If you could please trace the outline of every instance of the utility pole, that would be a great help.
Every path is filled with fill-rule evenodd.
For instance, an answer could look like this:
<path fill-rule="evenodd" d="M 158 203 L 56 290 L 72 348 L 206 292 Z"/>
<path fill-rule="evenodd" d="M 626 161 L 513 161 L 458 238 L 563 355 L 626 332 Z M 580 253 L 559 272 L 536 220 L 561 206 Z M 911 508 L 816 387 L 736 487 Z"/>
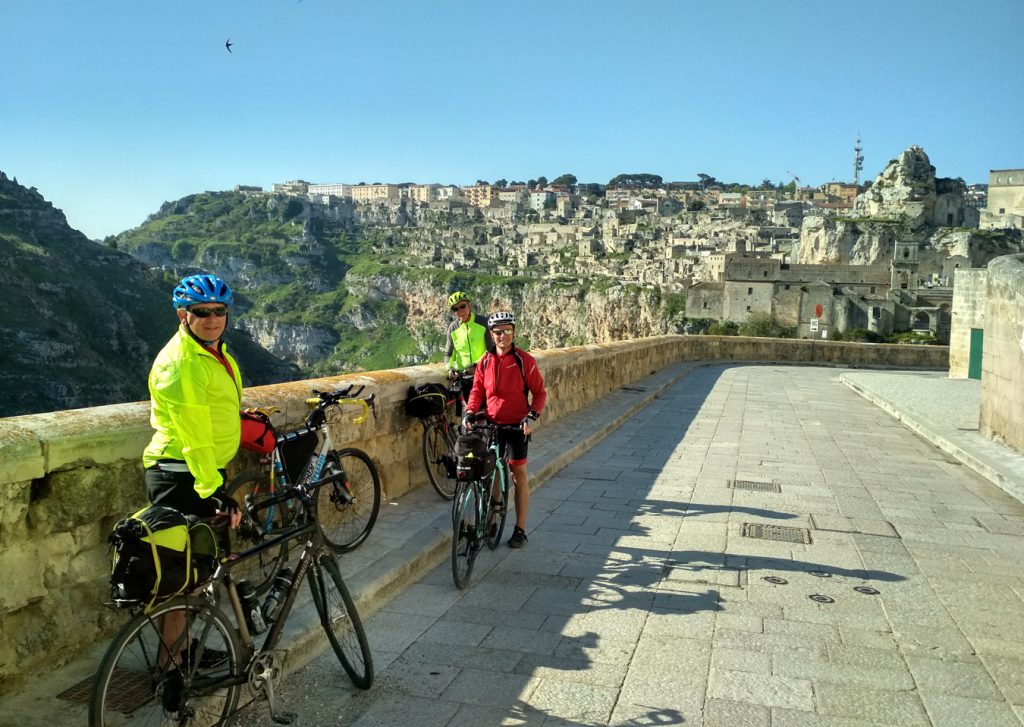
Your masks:
<path fill-rule="evenodd" d="M 855 146 L 854 172 L 853 181 L 854 186 L 859 186 L 859 180 L 860 172 L 862 171 L 864 158 L 862 154 L 862 149 L 860 132 L 858 131 L 857 140 Z"/>

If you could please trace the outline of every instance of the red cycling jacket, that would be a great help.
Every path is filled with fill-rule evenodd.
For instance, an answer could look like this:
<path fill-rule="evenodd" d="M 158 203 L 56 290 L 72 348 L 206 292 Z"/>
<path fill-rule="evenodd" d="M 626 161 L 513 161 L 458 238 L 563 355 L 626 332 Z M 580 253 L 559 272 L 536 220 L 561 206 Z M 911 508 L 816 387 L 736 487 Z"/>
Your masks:
<path fill-rule="evenodd" d="M 540 415 L 546 403 L 547 395 L 543 378 L 533 356 L 513 346 L 508 354 L 486 353 L 477 365 L 472 388 L 467 404 L 467 410 L 478 413 L 484 413 L 493 421 L 499 424 L 518 424 L 533 410 Z M 480 404 L 486 404 L 482 412 Z M 528 401 L 527 392 L 531 395 Z"/>

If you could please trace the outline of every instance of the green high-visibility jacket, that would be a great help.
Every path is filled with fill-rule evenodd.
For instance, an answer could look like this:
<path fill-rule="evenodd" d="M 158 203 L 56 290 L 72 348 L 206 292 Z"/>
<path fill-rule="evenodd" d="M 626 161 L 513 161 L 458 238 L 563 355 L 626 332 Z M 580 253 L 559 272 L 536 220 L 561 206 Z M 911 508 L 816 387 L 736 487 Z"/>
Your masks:
<path fill-rule="evenodd" d="M 486 325 L 487 318 L 479 314 L 471 316 L 464 324 L 456 319 L 449 326 L 445 352 L 449 369 L 464 370 L 477 362 L 487 350 L 494 350 Z"/>
<path fill-rule="evenodd" d="M 151 467 L 161 460 L 183 460 L 196 480 L 195 488 L 200 497 L 209 497 L 223 482 L 218 470 L 224 468 L 237 452 L 240 439 L 240 408 L 242 383 L 237 364 L 220 344 L 224 363 L 192 337 L 183 324 L 157 356 L 152 367 L 148 382 L 152 402 L 150 423 L 156 431 L 143 456 L 144 466 Z"/>

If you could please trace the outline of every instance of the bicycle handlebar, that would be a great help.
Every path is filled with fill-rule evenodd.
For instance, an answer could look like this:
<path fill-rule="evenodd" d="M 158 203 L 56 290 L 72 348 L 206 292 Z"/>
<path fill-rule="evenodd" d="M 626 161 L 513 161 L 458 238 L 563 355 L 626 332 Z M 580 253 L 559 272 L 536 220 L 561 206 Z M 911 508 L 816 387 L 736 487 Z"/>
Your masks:
<path fill-rule="evenodd" d="M 307 405 L 323 410 L 330 406 L 358 405 L 363 408 L 363 413 L 354 419 L 352 423 L 359 424 L 366 420 L 371 411 L 375 414 L 375 393 L 364 399 L 359 397 L 365 389 L 365 385 L 361 385 L 353 391 L 354 385 L 349 385 L 348 387 L 331 392 L 322 392 L 314 390 L 315 397 L 305 399 Z"/>

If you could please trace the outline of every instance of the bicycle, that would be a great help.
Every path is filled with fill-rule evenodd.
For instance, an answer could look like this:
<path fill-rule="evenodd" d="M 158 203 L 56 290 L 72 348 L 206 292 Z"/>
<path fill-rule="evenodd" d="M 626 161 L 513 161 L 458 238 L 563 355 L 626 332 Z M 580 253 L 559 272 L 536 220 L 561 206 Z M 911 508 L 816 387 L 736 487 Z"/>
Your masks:
<path fill-rule="evenodd" d="M 340 472 L 306 485 L 287 484 L 248 512 L 254 519 L 260 510 L 297 499 L 299 516 L 285 530 L 239 554 L 220 558 L 212 576 L 190 595 L 176 597 L 135 615 L 112 641 L 96 673 L 89 711 L 89 727 L 113 727 L 155 725 L 222 725 L 236 712 L 244 684 L 255 698 L 266 698 L 273 722 L 287 725 L 295 716 L 277 709 L 274 690 L 279 686 L 284 667 L 278 645 L 303 579 L 308 575 L 313 603 L 334 652 L 354 685 L 365 690 L 373 684 L 373 662 L 362 623 L 319 522 L 317 490 L 328 489 L 345 477 Z M 300 539 L 305 542 L 290 582 L 283 571 L 264 607 L 232 573 L 263 552 Z M 233 621 L 218 604 L 226 594 Z M 254 640 L 267 626 L 264 619 L 272 622 L 261 645 Z"/>
<path fill-rule="evenodd" d="M 453 422 L 449 415 L 452 410 L 459 417 L 464 407 L 463 382 L 473 380 L 473 368 L 458 372 L 458 376 L 449 384 L 445 409 L 441 413 L 427 417 L 421 421 L 424 427 L 422 443 L 423 458 L 430 482 L 437 493 L 445 500 L 452 500 L 456 490 L 455 462 L 453 452 L 459 430 L 457 422 Z"/>
<path fill-rule="evenodd" d="M 337 553 L 352 551 L 366 540 L 378 517 L 382 496 L 381 481 L 374 463 L 364 451 L 350 447 L 335 450 L 327 415 L 329 409 L 352 405 L 362 406 L 363 413 L 352 421 L 356 424 L 363 422 L 374 408 L 374 395 L 366 399 L 359 398 L 365 387 L 349 386 L 331 393 L 314 391 L 315 396 L 305 401 L 312 409 L 301 428 L 277 434 L 274 450 L 260 459 L 260 465 L 267 468 L 264 472 L 245 472 L 228 485 L 228 493 L 237 501 L 253 507 L 272 498 L 285 483 L 292 482 L 301 485 L 318 480 L 325 474 L 340 474 L 332 486 L 319 488 L 319 525 L 322 529 L 326 545 Z M 241 550 L 262 542 L 277 529 L 287 526 L 294 515 L 286 504 L 271 507 L 259 518 L 248 518 L 232 535 L 232 550 Z M 281 543 L 279 550 L 266 549 L 251 563 L 243 574 L 251 581 L 258 595 L 264 594 L 287 559 L 287 543 Z"/>
<path fill-rule="evenodd" d="M 508 509 L 511 478 L 508 462 L 509 448 L 502 454 L 495 435 L 500 430 L 521 431 L 521 425 L 501 425 L 487 421 L 475 426 L 473 431 L 483 435 L 486 454 L 482 471 L 463 477 L 461 472 L 457 483 L 453 507 L 452 570 L 454 584 L 461 590 L 467 586 L 482 542 L 493 551 L 500 544 Z M 487 470 L 493 457 L 493 471 Z M 459 470 L 465 467 L 460 463 Z"/>

